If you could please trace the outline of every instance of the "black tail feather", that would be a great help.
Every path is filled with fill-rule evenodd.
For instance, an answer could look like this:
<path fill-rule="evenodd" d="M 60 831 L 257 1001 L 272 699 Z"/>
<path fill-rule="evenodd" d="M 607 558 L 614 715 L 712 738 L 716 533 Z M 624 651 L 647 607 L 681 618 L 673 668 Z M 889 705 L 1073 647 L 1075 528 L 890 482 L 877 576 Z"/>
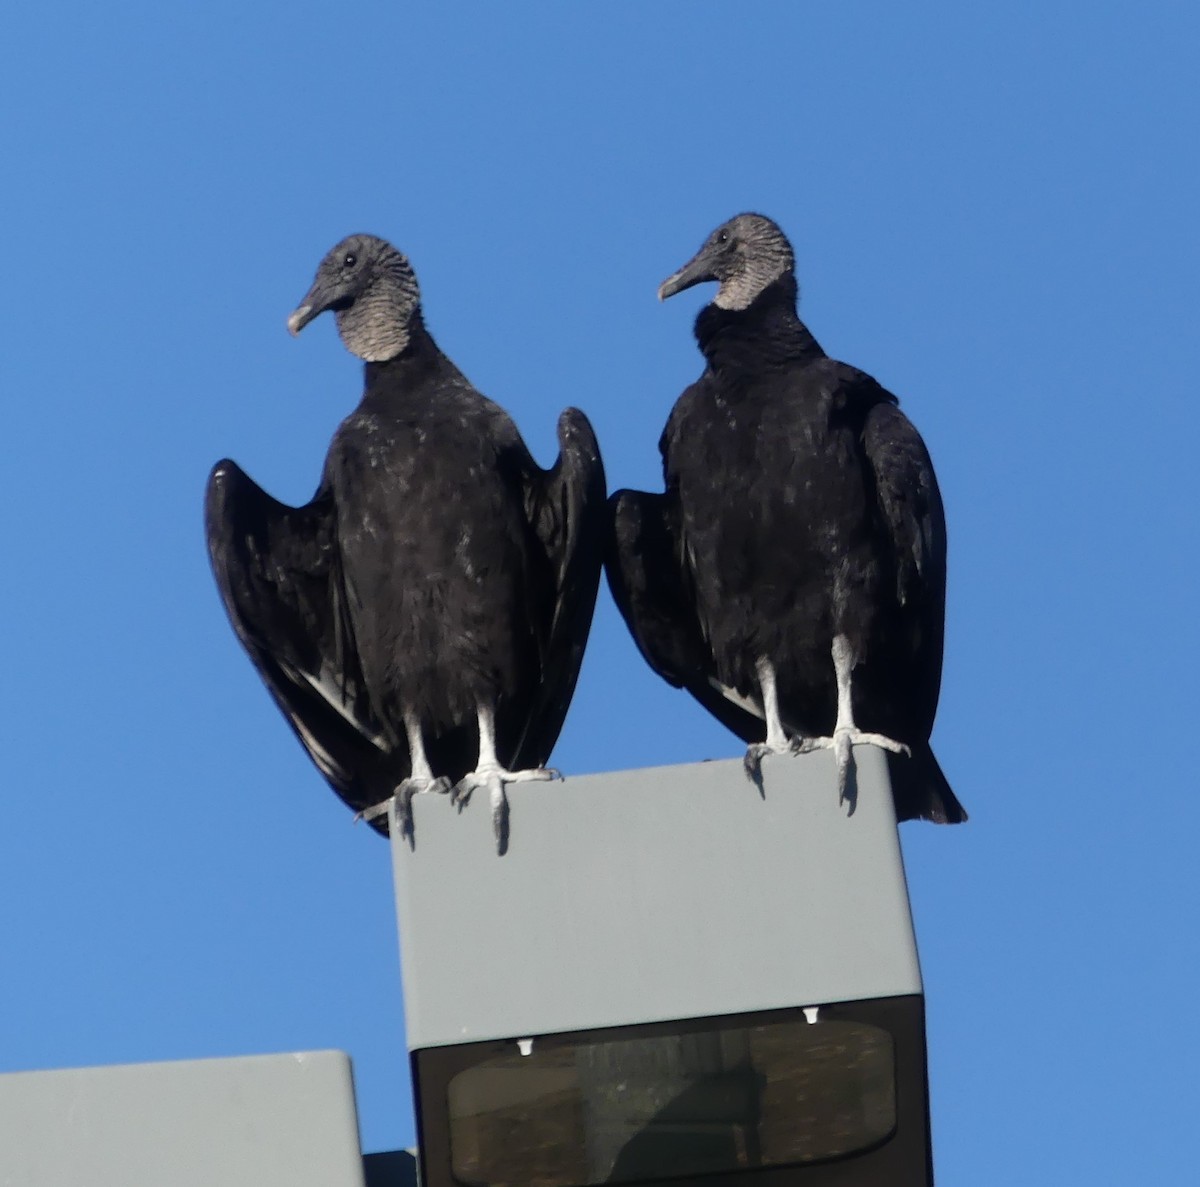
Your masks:
<path fill-rule="evenodd" d="M 968 820 L 968 814 L 954 794 L 929 744 L 925 743 L 913 747 L 912 756 L 889 754 L 888 759 L 896 811 L 897 820 L 923 819 L 938 823 L 960 823 Z"/>

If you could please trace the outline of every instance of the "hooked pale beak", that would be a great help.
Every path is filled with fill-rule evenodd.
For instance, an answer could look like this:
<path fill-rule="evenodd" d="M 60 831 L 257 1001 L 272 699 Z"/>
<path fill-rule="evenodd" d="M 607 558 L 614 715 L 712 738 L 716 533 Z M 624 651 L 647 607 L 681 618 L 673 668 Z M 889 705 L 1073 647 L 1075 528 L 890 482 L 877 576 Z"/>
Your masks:
<path fill-rule="evenodd" d="M 699 283 L 707 281 L 715 281 L 719 279 L 714 271 L 707 251 L 703 249 L 682 268 L 664 281 L 658 289 L 658 297 L 660 301 L 664 300 Z"/>
<path fill-rule="evenodd" d="M 290 314 L 287 320 L 287 327 L 290 333 L 294 336 L 298 335 L 304 327 L 316 317 L 320 311 L 313 304 L 305 303 L 300 306 Z"/>

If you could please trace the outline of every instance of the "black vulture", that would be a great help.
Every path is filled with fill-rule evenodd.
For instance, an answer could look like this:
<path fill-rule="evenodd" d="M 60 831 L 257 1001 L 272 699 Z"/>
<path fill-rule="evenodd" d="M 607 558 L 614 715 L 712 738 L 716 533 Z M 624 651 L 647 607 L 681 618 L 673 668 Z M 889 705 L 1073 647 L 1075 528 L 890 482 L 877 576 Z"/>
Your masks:
<path fill-rule="evenodd" d="M 320 263 L 313 286 L 287 322 L 294 335 L 325 310 L 333 310 L 344 345 L 366 365 L 363 398 L 333 436 L 318 489 L 310 503 L 294 508 L 272 499 L 229 459 L 216 464 L 207 486 L 206 533 L 214 574 L 233 628 L 297 736 L 340 798 L 386 834 L 386 805 L 395 795 L 402 832 L 412 841 L 411 799 L 416 792 L 447 791 L 461 807 L 475 787 L 488 787 L 500 852 L 507 846 L 507 783 L 554 777 L 545 767 L 573 694 L 594 608 L 602 558 L 606 487 L 596 438 L 584 413 L 569 407 L 558 420 L 559 458 L 548 472 L 537 466 L 507 412 L 480 394 L 441 351 L 424 325 L 416 277 L 406 256 L 378 237 L 356 234 L 337 244 Z"/>
<path fill-rule="evenodd" d="M 660 440 L 666 489 L 661 495 L 623 489 L 612 496 L 606 570 L 614 597 L 645 660 L 669 683 L 683 687 L 747 743 L 746 772 L 760 785 L 762 756 L 831 747 L 835 752 L 840 793 L 845 796 L 853 744 L 873 743 L 900 757 L 890 761 L 898 818 L 956 822 L 966 819 L 928 744 L 939 696 L 943 650 L 946 532 L 940 494 L 926 446 L 892 395 L 865 373 L 827 357 L 797 314 L 793 248 L 777 224 L 759 214 L 741 214 L 716 229 L 691 261 L 662 284 L 660 300 L 704 281 L 719 282 L 718 292 L 696 318 L 695 335 L 708 366 L 675 404 Z"/>

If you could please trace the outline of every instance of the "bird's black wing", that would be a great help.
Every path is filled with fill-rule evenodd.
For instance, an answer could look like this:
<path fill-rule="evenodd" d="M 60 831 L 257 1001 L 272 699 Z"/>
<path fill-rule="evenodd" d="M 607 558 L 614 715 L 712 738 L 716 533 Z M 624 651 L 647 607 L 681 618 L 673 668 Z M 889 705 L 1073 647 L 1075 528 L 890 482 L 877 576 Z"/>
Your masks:
<path fill-rule="evenodd" d="M 658 675 L 677 688 L 700 675 L 706 666 L 706 656 L 695 621 L 695 611 L 686 594 L 681 563 L 682 550 L 676 504 L 665 495 L 625 489 L 615 492 L 609 501 L 609 518 L 604 566 L 612 596 L 643 658 Z"/>
<path fill-rule="evenodd" d="M 703 378 L 680 395 L 658 442 L 663 461 L 665 491 L 662 495 L 623 489 L 610 498 L 605 567 L 612 596 L 641 654 L 652 669 L 673 686 L 684 688 L 727 728 L 746 741 L 762 741 L 766 728 L 757 709 L 718 682 L 711 651 L 702 634 L 691 577 L 696 559 L 690 556 L 683 528 L 674 453 L 681 438 L 688 436 L 688 420 L 707 415 L 707 381 Z"/>
<path fill-rule="evenodd" d="M 396 760 L 369 706 L 346 608 L 336 537 L 336 507 L 325 484 L 310 503 L 295 509 L 271 498 L 233 462 L 226 459 L 215 466 L 208 482 L 205 513 L 207 542 L 214 575 L 230 622 L 271 694 L 312 759 L 341 798 L 356 812 L 391 794 L 386 770 Z M 386 834 L 386 822 L 379 822 L 376 829 Z"/>
<path fill-rule="evenodd" d="M 900 628 L 890 641 L 889 659 L 905 689 L 906 706 L 911 715 L 912 760 L 893 756 L 890 763 L 899 819 L 918 817 L 944 822 L 961 822 L 968 816 L 952 791 L 928 743 L 939 699 L 944 637 L 947 536 L 943 504 L 930 457 L 921 436 L 888 393 L 866 413 L 861 442 L 871 471 L 880 518 L 889 539 L 894 565 Z"/>
<path fill-rule="evenodd" d="M 610 499 L 605 568 L 611 594 L 641 654 L 651 668 L 672 686 L 685 688 L 726 727 L 746 741 L 762 740 L 766 731 L 760 716 L 730 699 L 729 693 L 717 682 L 711 654 L 702 637 L 686 573 L 678 505 L 671 493 L 657 494 L 625 489 L 616 492 Z"/>
<path fill-rule="evenodd" d="M 561 415 L 556 429 L 560 450 L 555 466 L 544 472 L 530 460 L 525 476 L 526 514 L 548 564 L 553 590 L 553 604 L 548 623 L 534 625 L 541 638 L 541 680 L 528 711 L 519 725 L 514 751 L 515 769 L 544 765 L 557 741 L 575 688 L 593 616 L 601 568 L 605 515 L 606 481 L 598 444 L 590 422 L 580 410 L 568 407 Z"/>
<path fill-rule="evenodd" d="M 895 595 L 905 624 L 904 648 L 913 661 L 907 675 L 916 703 L 920 705 L 925 719 L 920 724 L 927 734 L 931 730 L 940 688 L 944 630 L 947 536 L 943 507 L 931 460 L 919 433 L 899 408 L 892 403 L 878 403 L 867 413 L 862 436 L 863 448 L 872 473 L 877 505 L 889 538 L 896 579 Z"/>

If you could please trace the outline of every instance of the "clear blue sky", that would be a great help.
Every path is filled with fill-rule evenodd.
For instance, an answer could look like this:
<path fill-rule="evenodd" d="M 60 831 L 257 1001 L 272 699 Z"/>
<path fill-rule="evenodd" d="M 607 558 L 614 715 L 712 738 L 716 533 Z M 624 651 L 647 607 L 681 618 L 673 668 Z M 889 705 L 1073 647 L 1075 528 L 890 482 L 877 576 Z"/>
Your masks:
<path fill-rule="evenodd" d="M 654 291 L 719 221 L 745 208 L 771 214 L 794 239 L 805 317 L 826 348 L 895 390 L 932 450 L 946 500 L 951 541 L 947 659 L 935 747 L 972 821 L 958 830 L 911 824 L 902 830 L 928 995 L 934 1138 L 939 1181 L 955 1185 L 1182 1182 L 1194 1171 L 1197 937 L 1197 493 L 1193 402 L 1198 360 L 1198 8 L 1190 3 L 490 5 L 215 3 L 192 10 L 147 3 L 27 5 L 6 13 L 0 35 L 3 184 L 0 381 L 4 402 L 3 795 L 0 799 L 0 1071 L 338 1046 L 354 1056 L 365 1149 L 395 1148 L 412 1140 L 387 847 L 336 802 L 284 724 L 227 626 L 207 567 L 200 513 L 207 468 L 229 454 L 280 499 L 307 500 L 335 425 L 356 403 L 361 376 L 325 318 L 294 342 L 283 327 L 325 250 L 351 230 L 388 236 L 414 260 L 432 332 L 475 384 L 510 409 L 542 462 L 549 463 L 557 411 L 573 402 L 594 419 L 612 486 L 659 484 L 656 440 L 673 400 L 701 367 L 690 332 L 700 290 L 659 307 Z M 643 666 L 605 592 L 556 765 L 577 773 L 737 754 L 739 743 Z"/>

